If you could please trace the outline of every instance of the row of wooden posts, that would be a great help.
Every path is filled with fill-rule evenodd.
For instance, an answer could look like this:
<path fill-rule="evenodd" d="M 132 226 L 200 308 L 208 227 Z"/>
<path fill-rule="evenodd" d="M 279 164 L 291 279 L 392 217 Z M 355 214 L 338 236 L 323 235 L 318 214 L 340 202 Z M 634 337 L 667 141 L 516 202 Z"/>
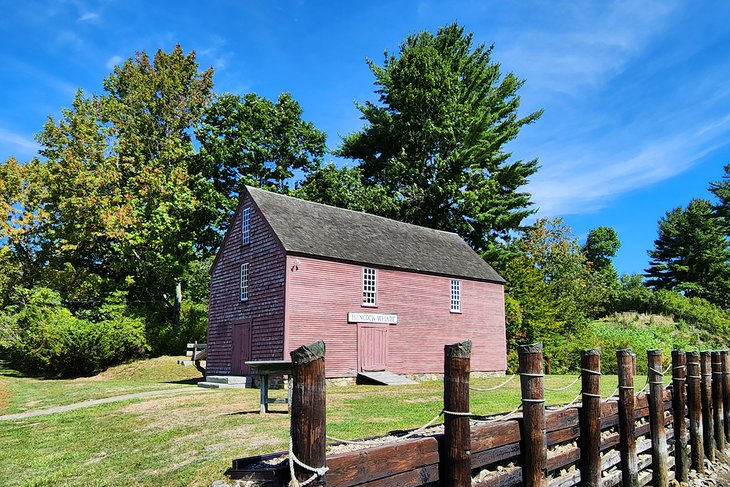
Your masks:
<path fill-rule="evenodd" d="M 716 452 L 723 450 L 730 440 L 730 354 L 726 351 L 687 352 L 674 350 L 671 357 L 674 454 L 674 479 L 686 483 L 690 467 L 702 473 L 705 458 L 714 461 Z M 321 468 L 326 463 L 326 440 L 324 342 L 318 342 L 300 348 L 291 353 L 293 364 L 293 385 L 291 411 L 292 452 L 304 465 Z M 444 423 L 443 452 L 440 461 L 440 485 L 466 487 L 472 484 L 471 441 L 469 386 L 471 343 L 467 341 L 445 346 L 444 381 Z M 521 383 L 522 409 L 520 454 L 523 486 L 547 486 L 547 449 L 545 397 L 542 344 L 519 346 L 519 371 Z M 582 399 L 579 409 L 580 484 L 587 486 L 599 486 L 602 474 L 601 441 L 601 353 L 597 348 L 581 352 Z M 637 387 L 634 383 L 637 356 L 630 350 L 618 350 L 616 354 L 618 369 L 618 417 L 621 484 L 628 487 L 639 487 L 635 411 Z M 651 450 L 652 483 L 656 486 L 667 486 L 670 478 L 669 451 L 665 426 L 663 359 L 661 350 L 649 350 L 647 354 L 648 366 L 648 396 Z M 311 470 L 295 464 L 294 473 L 299 482 L 312 478 Z M 325 485 L 325 475 L 316 479 L 311 485 Z"/>

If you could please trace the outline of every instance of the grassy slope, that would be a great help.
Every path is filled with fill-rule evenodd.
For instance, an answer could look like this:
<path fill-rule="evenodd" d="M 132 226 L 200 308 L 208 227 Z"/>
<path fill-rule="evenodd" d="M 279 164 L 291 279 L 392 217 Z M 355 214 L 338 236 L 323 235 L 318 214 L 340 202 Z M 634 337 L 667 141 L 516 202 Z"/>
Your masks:
<path fill-rule="evenodd" d="M 233 458 L 285 449 L 288 441 L 289 417 L 281 405 L 271 407 L 283 412 L 258 416 L 258 390 L 210 390 L 199 394 L 128 401 L 65 413 L 4 422 L 0 426 L 0 477 L 5 485 L 113 485 L 206 486 L 222 476 Z M 329 387 L 327 401 L 328 433 L 337 437 L 354 438 L 382 434 L 392 430 L 417 427 L 430 420 L 441 408 L 443 382 L 434 381 L 406 387 L 354 386 L 350 387 Z M 18 377 L 0 378 L 0 401 L 4 385 L 10 383 L 7 411 L 18 411 L 32 407 L 65 404 L 78 400 L 152 388 L 195 387 L 169 383 L 196 377 L 193 368 L 178 366 L 168 357 L 117 367 L 96 378 L 61 381 L 43 381 Z M 513 380 L 507 387 L 493 392 L 473 392 L 471 401 L 473 413 L 486 414 L 512 410 L 519 402 L 519 380 Z M 566 391 L 548 393 L 549 403 L 568 402 L 581 388 L 577 384 Z M 553 387 L 567 385 L 574 377 L 548 376 L 546 386 Z M 472 379 L 474 386 L 486 387 L 499 384 L 504 378 Z M 615 377 L 603 376 L 603 394 L 612 392 L 616 383 Z M 285 391 L 274 390 L 273 397 L 284 397 Z"/>

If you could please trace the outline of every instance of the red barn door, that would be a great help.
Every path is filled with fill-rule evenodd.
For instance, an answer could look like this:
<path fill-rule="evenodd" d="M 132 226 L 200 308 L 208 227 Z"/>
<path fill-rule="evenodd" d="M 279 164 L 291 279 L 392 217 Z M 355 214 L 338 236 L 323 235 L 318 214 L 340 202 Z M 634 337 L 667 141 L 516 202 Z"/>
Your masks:
<path fill-rule="evenodd" d="M 358 350 L 360 367 L 361 371 L 381 371 L 386 370 L 387 364 L 387 345 L 388 325 L 368 324 L 358 324 Z"/>
<path fill-rule="evenodd" d="M 251 321 L 241 322 L 233 324 L 232 347 L 232 364 L 231 375 L 249 375 L 250 371 L 248 366 L 244 362 L 251 360 Z"/>

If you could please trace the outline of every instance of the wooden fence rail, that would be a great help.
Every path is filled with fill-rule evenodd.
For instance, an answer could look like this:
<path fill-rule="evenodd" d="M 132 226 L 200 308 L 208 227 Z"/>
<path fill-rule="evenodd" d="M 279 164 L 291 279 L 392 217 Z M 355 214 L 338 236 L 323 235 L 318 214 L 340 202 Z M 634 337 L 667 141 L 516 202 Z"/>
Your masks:
<path fill-rule="evenodd" d="M 486 487 L 532 486 L 563 487 L 575 486 L 610 487 L 620 484 L 627 487 L 666 486 L 673 480 L 687 482 L 690 467 L 700 472 L 705 458 L 714 461 L 716 450 L 730 446 L 728 419 L 730 399 L 730 354 L 726 352 L 673 351 L 671 366 L 663 370 L 661 350 L 647 351 L 648 378 L 646 386 L 633 384 L 637 358 L 631 350 L 617 350 L 619 393 L 607 399 L 600 396 L 601 351 L 589 350 L 581 352 L 582 402 L 559 408 L 545 406 L 542 346 L 538 344 L 520 346 L 519 359 L 522 399 L 521 413 L 486 419 L 469 418 L 470 341 L 444 347 L 444 428 L 430 434 L 427 430 L 413 437 L 325 456 L 324 343 L 318 342 L 293 351 L 294 373 L 290 454 L 280 453 L 234 460 L 229 476 L 257 481 L 262 487 L 321 485 L 336 487 L 409 487 L 413 486 Z M 671 369 L 671 380 L 667 385 L 664 375 Z M 290 458 L 296 458 L 293 470 L 289 466 Z M 292 470 L 296 478 L 290 484 Z"/>

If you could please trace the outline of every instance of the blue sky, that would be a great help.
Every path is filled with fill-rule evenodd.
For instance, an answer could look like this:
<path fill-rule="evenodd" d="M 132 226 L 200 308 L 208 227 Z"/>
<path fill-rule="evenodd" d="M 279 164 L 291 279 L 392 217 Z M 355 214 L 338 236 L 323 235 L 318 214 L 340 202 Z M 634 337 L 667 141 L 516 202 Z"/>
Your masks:
<path fill-rule="evenodd" d="M 647 265 L 658 219 L 670 208 L 687 204 L 692 197 L 708 197 L 707 182 L 721 178 L 723 165 L 730 162 L 730 3 L 677 1 L 577 2 L 451 1 L 288 2 L 214 1 L 149 2 L 108 0 L 104 1 L 12 2 L 3 9 L 0 26 L 3 41 L 0 51 L 0 160 L 13 155 L 24 161 L 38 150 L 33 138 L 49 115 L 57 116 L 61 107 L 69 106 L 76 88 L 101 93 L 102 81 L 115 64 L 141 50 L 171 49 L 176 43 L 196 52 L 202 68 L 214 66 L 216 92 L 254 93 L 273 98 L 287 90 L 303 105 L 304 117 L 328 134 L 328 146 L 336 148 L 341 136 L 359 128 L 362 123 L 353 102 L 374 99 L 372 78 L 364 59 L 381 61 L 385 50 L 395 51 L 408 34 L 458 21 L 480 42 L 495 43 L 494 59 L 526 81 L 521 93 L 524 113 L 544 107 L 544 117 L 525 129 L 509 148 L 517 159 L 539 158 L 542 167 L 528 186 L 541 216 L 563 216 L 580 239 L 600 224 L 616 227 L 623 245 L 615 262 L 619 272 L 641 272 Z"/>

